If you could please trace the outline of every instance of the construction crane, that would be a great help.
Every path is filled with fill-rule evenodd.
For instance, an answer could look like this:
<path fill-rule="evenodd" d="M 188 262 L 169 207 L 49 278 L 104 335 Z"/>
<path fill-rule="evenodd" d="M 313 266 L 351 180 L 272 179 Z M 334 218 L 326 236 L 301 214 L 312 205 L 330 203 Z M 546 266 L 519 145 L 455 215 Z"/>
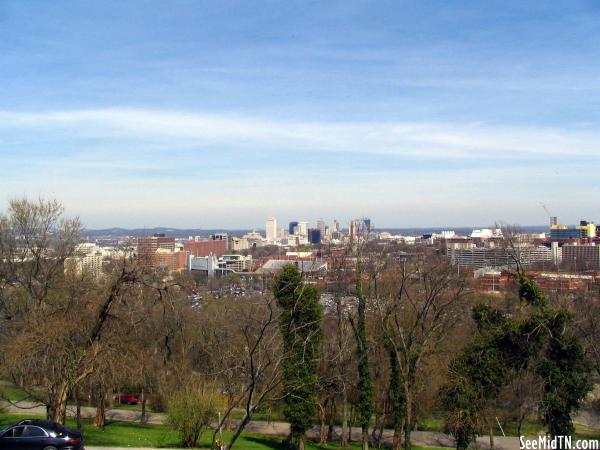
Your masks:
<path fill-rule="evenodd" d="M 542 207 L 549 217 L 550 227 L 558 225 L 557 224 L 557 217 L 552 215 L 551 213 L 545 204 L 541 203 L 540 203 Z"/>

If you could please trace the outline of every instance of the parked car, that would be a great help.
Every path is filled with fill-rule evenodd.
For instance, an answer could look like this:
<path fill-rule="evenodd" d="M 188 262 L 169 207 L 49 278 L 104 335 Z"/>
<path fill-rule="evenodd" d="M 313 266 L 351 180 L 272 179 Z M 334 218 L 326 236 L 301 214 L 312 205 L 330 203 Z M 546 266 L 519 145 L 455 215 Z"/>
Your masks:
<path fill-rule="evenodd" d="M 136 395 L 131 394 L 128 394 L 124 395 L 120 395 L 118 396 L 118 400 L 120 404 L 135 405 L 139 404 L 139 397 Z"/>
<path fill-rule="evenodd" d="M 45 420 L 28 419 L 16 423 L 0 431 L 0 450 L 84 450 L 84 442 L 83 435 L 78 431 L 69 429 L 60 424 Z"/>

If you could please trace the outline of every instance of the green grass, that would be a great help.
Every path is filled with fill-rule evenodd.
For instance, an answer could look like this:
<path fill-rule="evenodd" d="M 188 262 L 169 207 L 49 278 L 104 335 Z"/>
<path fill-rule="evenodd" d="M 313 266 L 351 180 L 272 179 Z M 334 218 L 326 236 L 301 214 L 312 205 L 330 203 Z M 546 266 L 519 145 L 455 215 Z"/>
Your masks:
<path fill-rule="evenodd" d="M 420 419 L 418 429 L 421 431 L 429 431 L 444 432 L 444 424 L 443 419 L 428 418 L 430 419 Z M 523 435 L 530 436 L 545 435 L 545 428 L 541 423 L 531 420 L 523 422 L 521 431 Z M 584 425 L 575 425 L 576 430 L 574 436 L 576 439 L 600 439 L 600 430 L 583 426 Z M 506 436 L 516 437 L 518 436 L 517 423 L 513 422 L 501 423 Z M 497 436 L 501 436 L 502 432 L 496 424 L 494 431 Z"/>
<path fill-rule="evenodd" d="M 33 391 L 32 396 L 20 388 L 13 384 L 8 382 L 2 381 L 0 384 L 0 397 L 13 401 L 22 401 L 26 400 L 31 401 L 38 401 L 42 398 L 42 394 L 36 395 L 37 393 Z"/>
<path fill-rule="evenodd" d="M 521 428 L 521 433 L 528 436 L 543 435 L 545 432 L 545 428 L 541 423 L 533 421 L 524 421 Z M 509 422 L 501 424 L 504 431 L 507 436 L 518 436 L 518 424 L 515 422 Z M 495 431 L 497 435 L 501 435 L 501 431 L 496 424 Z"/>
<path fill-rule="evenodd" d="M 417 429 L 420 431 L 427 431 L 444 432 L 444 423 L 443 419 L 431 418 L 425 419 L 419 419 Z"/>
<path fill-rule="evenodd" d="M 110 409 L 115 409 L 132 411 L 141 412 L 142 409 L 141 404 L 136 405 L 122 404 L 115 402 L 113 406 L 110 407 Z M 146 409 L 147 412 L 152 412 L 148 406 Z"/>
<path fill-rule="evenodd" d="M 576 429 L 575 434 L 575 439 L 593 439 L 600 440 L 600 430 L 598 429 L 590 428 L 583 425 L 576 424 L 575 429 Z"/>
<path fill-rule="evenodd" d="M 145 447 L 174 448 L 180 447 L 180 441 L 177 433 L 164 425 L 144 425 L 135 423 L 117 422 L 110 423 L 103 429 L 96 429 L 91 427 L 89 419 L 83 422 L 83 429 L 86 445 L 92 446 Z M 284 449 L 281 444 L 282 438 L 277 436 L 270 436 L 248 433 L 243 433 L 236 443 L 235 448 L 246 450 L 257 450 Z M 4 427 L 29 416 L 13 414 L 0 414 L 0 427 Z M 339 445 L 335 444 L 320 445 L 315 443 L 308 442 L 305 447 L 306 450 L 333 450 L 340 449 Z M 209 449 L 212 436 L 212 430 L 208 430 L 203 433 L 201 441 L 201 448 Z M 416 450 L 436 450 L 436 447 L 412 447 Z M 359 443 L 354 443 L 347 449 L 354 450 L 360 449 Z M 69 418 L 67 426 L 74 428 L 75 426 L 73 419 Z M 230 437 L 230 433 L 224 432 L 225 442 Z"/>

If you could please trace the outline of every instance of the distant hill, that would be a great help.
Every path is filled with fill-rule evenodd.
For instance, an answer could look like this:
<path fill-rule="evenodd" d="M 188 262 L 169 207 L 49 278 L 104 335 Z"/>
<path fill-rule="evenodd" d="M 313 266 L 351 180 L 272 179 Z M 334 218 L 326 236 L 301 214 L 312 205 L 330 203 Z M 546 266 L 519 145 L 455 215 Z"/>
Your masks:
<path fill-rule="evenodd" d="M 85 229 L 82 233 L 84 237 L 94 238 L 105 237 L 138 237 L 149 236 L 158 233 L 162 233 L 166 235 L 181 238 L 185 238 L 191 236 L 200 236 L 207 237 L 212 234 L 225 232 L 235 235 L 242 235 L 252 231 L 243 229 L 237 230 L 213 229 L 180 229 L 163 227 L 130 229 L 115 227 L 104 229 Z"/>

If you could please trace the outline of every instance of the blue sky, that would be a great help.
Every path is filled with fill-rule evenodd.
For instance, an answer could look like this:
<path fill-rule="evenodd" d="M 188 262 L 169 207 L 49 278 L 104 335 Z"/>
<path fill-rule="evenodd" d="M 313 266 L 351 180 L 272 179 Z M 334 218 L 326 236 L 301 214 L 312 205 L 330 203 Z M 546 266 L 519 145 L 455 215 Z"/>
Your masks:
<path fill-rule="evenodd" d="M 56 197 L 64 202 L 70 215 L 79 215 L 87 226 L 261 227 L 270 214 L 285 222 L 294 219 L 336 218 L 344 222 L 355 216 L 370 215 L 377 226 L 450 226 L 489 225 L 499 221 L 528 225 L 548 221 L 539 203 L 546 203 L 561 222 L 573 223 L 581 218 L 600 220 L 598 174 L 600 155 L 600 1 L 412 1 L 238 1 L 0 1 L 0 210 L 13 197 Z"/>

